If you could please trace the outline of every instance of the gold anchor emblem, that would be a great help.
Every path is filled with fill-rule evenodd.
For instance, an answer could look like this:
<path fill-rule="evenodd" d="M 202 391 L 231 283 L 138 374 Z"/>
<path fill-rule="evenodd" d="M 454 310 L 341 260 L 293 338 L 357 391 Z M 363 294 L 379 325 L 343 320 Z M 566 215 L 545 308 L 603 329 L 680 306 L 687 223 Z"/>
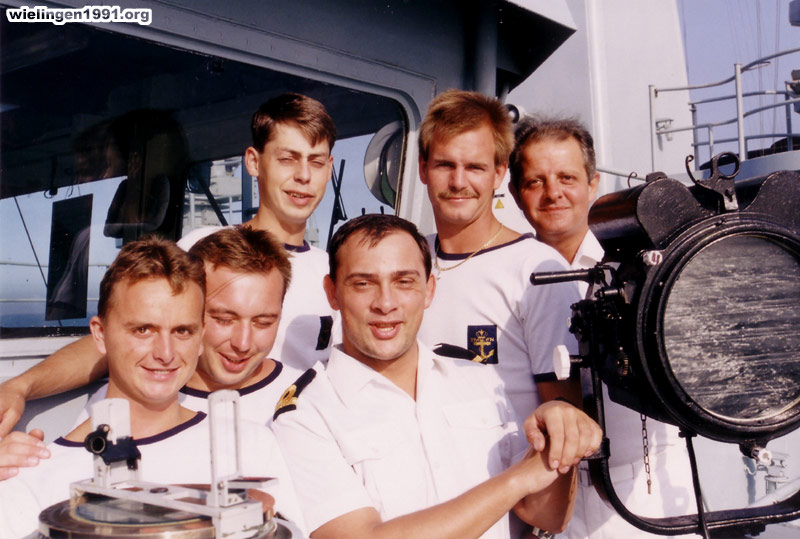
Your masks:
<path fill-rule="evenodd" d="M 479 349 L 479 354 L 472 360 L 474 361 L 484 363 L 494 355 L 495 350 L 492 350 L 487 354 L 484 347 L 491 346 L 495 339 L 489 336 L 485 330 L 481 329 L 476 332 L 474 337 L 470 339 L 471 344 Z"/>

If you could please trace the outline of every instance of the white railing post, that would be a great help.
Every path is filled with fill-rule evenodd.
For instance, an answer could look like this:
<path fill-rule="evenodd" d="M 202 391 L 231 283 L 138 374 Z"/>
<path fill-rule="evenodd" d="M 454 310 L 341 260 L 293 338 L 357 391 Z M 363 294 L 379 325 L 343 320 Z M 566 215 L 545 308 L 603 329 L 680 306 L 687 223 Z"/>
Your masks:
<path fill-rule="evenodd" d="M 740 63 L 734 64 L 735 70 L 735 84 L 736 96 L 737 120 L 739 154 L 740 161 L 743 161 L 747 159 L 745 136 L 744 129 L 744 117 L 741 74 L 742 74 L 742 67 Z"/>
<path fill-rule="evenodd" d="M 651 171 L 655 171 L 655 138 L 656 136 L 655 131 L 656 129 L 654 117 L 654 105 L 655 89 L 654 85 L 648 85 L 649 99 L 650 130 L 651 162 Z"/>

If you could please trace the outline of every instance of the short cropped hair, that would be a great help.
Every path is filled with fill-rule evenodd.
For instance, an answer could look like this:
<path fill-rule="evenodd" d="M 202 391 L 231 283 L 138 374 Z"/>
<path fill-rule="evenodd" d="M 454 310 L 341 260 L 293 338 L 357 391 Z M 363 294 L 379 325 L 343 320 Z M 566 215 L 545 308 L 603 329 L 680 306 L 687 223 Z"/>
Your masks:
<path fill-rule="evenodd" d="M 286 93 L 273 98 L 262 104 L 254 114 L 251 123 L 251 131 L 254 148 L 261 153 L 269 141 L 273 138 L 277 125 L 284 124 L 290 124 L 300 129 L 314 146 L 325 140 L 329 146 L 329 150 L 333 149 L 337 134 L 335 124 L 322 103 L 312 98 L 296 93 Z"/>
<path fill-rule="evenodd" d="M 432 266 L 430 250 L 427 242 L 413 223 L 397 216 L 384 214 L 367 214 L 349 220 L 336 231 L 328 245 L 329 265 L 329 276 L 335 283 L 338 266 L 338 252 L 347 239 L 359 232 L 363 233 L 362 243 L 368 243 L 371 247 L 376 245 L 385 237 L 394 232 L 404 232 L 410 235 L 419 248 L 425 268 L 425 279 L 429 278 Z"/>
<path fill-rule="evenodd" d="M 571 137 L 579 143 L 583 158 L 583 163 L 589 182 L 593 178 L 596 172 L 596 160 L 593 137 L 581 122 L 574 118 L 564 118 L 537 116 L 528 116 L 519 122 L 515 130 L 515 145 L 510 160 L 510 181 L 513 186 L 519 187 L 523 178 L 522 161 L 522 154 L 528 145 L 546 139 L 552 139 L 563 141 Z"/>
<path fill-rule="evenodd" d="M 283 299 L 291 281 L 291 265 L 288 254 L 282 244 L 269 232 L 252 228 L 248 226 L 237 226 L 222 229 L 200 239 L 189 249 L 190 253 L 216 268 L 222 266 L 241 273 L 268 273 L 274 269 L 278 271 L 283 281 Z"/>
<path fill-rule="evenodd" d="M 490 127 L 494 140 L 494 156 L 495 166 L 506 165 L 514 143 L 510 114 L 502 102 L 495 98 L 486 96 L 478 92 L 451 89 L 437 96 L 430 104 L 426 115 L 420 128 L 419 139 L 419 155 L 427 161 L 431 145 L 436 135 L 448 139 L 486 125 Z"/>
<path fill-rule="evenodd" d="M 202 260 L 184 251 L 171 241 L 154 237 L 126 243 L 101 279 L 98 304 L 98 316 L 103 320 L 113 306 L 112 297 L 113 288 L 123 281 L 131 285 L 144 280 L 153 279 L 163 279 L 167 280 L 174 294 L 182 293 L 190 282 L 199 286 L 203 294 L 205 294 L 205 273 Z"/>

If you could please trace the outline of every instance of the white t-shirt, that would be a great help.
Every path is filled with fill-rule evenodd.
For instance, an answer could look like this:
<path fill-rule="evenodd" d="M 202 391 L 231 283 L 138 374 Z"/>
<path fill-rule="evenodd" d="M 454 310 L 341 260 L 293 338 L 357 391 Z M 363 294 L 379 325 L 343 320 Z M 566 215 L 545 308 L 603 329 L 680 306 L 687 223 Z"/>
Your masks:
<path fill-rule="evenodd" d="M 566 271 L 567 267 L 558 252 L 527 234 L 511 242 L 484 250 L 464 262 L 468 255 L 451 255 L 438 251 L 438 263 L 440 267 L 453 269 L 440 272 L 432 304 L 425 312 L 419 335 L 420 340 L 432 347 L 439 343 L 447 343 L 471 350 L 497 370 L 519 418 L 526 418 L 540 403 L 533 375 L 553 373 L 552 357 L 555 346 L 565 344 L 574 352 L 578 349 L 575 337 L 568 331 L 572 304 L 581 299 L 575 282 L 532 286 L 529 279 L 532 272 Z M 432 253 L 437 256 L 437 239 L 432 235 L 429 239 Z"/>
<path fill-rule="evenodd" d="M 268 426 L 272 423 L 272 419 L 276 405 L 284 392 L 303 372 L 286 366 L 275 360 L 275 369 L 264 379 L 249 386 L 237 390 L 240 396 L 240 409 L 243 419 Z M 185 386 L 178 392 L 178 399 L 180 405 L 191 410 L 208 413 L 208 399 L 210 392 L 191 388 Z M 73 428 L 78 426 L 90 417 L 91 406 L 95 403 L 105 399 L 108 385 L 104 384 L 88 400 L 86 405 L 79 416 Z"/>
<path fill-rule="evenodd" d="M 491 369 L 468 361 L 437 356 L 420 343 L 416 401 L 383 376 L 335 347 L 326 366 L 320 365 L 304 374 L 296 387 L 294 409 L 278 412 L 273 428 L 291 471 L 309 530 L 313 531 L 333 519 L 363 507 L 374 507 L 384 521 L 448 501 L 506 469 L 528 445 L 519 431 L 501 383 Z M 509 538 L 509 516 L 505 516 L 486 533 L 485 537 Z"/>
<path fill-rule="evenodd" d="M 38 527 L 38 514 L 47 507 L 70 497 L 70 483 L 91 478 L 93 473 L 92 454 L 86 450 L 81 442 L 74 442 L 59 438 L 47 446 L 52 455 L 35 467 L 20 469 L 19 475 L 0 483 L 0 537 L 7 539 L 26 536 Z M 140 480 L 165 484 L 210 483 L 209 421 L 204 413 L 198 412 L 193 418 L 158 435 L 137 440 L 137 446 L 142 456 L 140 463 Z M 242 426 L 243 470 L 245 476 L 275 477 L 280 480 L 264 489 L 276 499 L 276 510 L 303 529 L 303 522 L 290 475 L 271 431 L 266 426 L 244 421 Z"/>
<path fill-rule="evenodd" d="M 275 408 L 283 392 L 301 375 L 302 371 L 284 365 L 276 360 L 276 367 L 271 374 L 262 380 L 251 385 L 237 390 L 240 396 L 240 407 L 243 419 L 267 425 L 271 425 Z M 182 406 L 194 410 L 208 412 L 208 399 L 210 392 L 195 389 L 184 386 L 179 393 L 179 401 Z"/>
<path fill-rule="evenodd" d="M 328 258 L 326 252 L 305 242 L 302 246 L 284 245 L 289 253 L 292 270 L 292 279 L 284 299 L 281 318 L 275 342 L 271 354 L 285 364 L 303 371 L 320 361 L 326 361 L 330 351 L 330 344 L 340 341 L 340 330 L 338 326 L 334 329 L 335 313 L 328 302 L 322 285 L 324 276 L 328 273 Z M 193 230 L 184 236 L 177 244 L 187 251 L 200 239 L 221 229 L 223 227 L 204 227 Z"/>

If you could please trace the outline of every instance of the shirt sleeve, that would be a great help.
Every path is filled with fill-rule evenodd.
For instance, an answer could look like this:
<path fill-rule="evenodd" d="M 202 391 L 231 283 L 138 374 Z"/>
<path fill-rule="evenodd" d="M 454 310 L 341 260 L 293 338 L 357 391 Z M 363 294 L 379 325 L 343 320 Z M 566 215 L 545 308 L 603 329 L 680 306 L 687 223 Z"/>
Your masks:
<path fill-rule="evenodd" d="M 297 409 L 283 413 L 273 422 L 273 429 L 293 480 L 308 531 L 312 532 L 331 520 L 361 508 L 374 506 L 364 486 L 346 460 L 339 446 L 324 419 L 314 407 L 298 402 Z"/>
<path fill-rule="evenodd" d="M 494 395 L 495 402 L 501 417 L 504 421 L 503 446 L 505 450 L 503 456 L 505 469 L 522 459 L 529 446 L 524 434 L 521 429 L 524 418 L 520 418 L 516 413 L 506 392 L 502 380 L 493 369 L 486 369 L 485 377 Z"/>
<path fill-rule="evenodd" d="M 561 283 L 541 285 L 531 285 L 526 288 L 520 305 L 526 345 L 531 366 L 531 372 L 535 375 L 550 373 L 554 371 L 552 360 L 554 348 L 559 345 L 566 345 L 572 355 L 577 353 L 578 347 L 576 338 L 569 330 L 572 313 L 571 306 L 581 299 L 579 288 L 576 282 Z M 533 272 L 563 271 L 568 269 L 565 264 L 556 259 L 546 259 L 534 265 L 528 266 L 527 277 Z"/>
<path fill-rule="evenodd" d="M 263 490 L 275 498 L 275 512 L 296 525 L 307 537 L 308 531 L 305 526 L 304 520 L 297 497 L 293 480 L 272 431 L 265 426 L 248 422 L 252 439 L 250 443 L 245 443 L 244 447 L 246 454 L 244 461 L 249 468 L 244 475 L 253 475 L 277 478 L 277 482 L 267 484 Z"/>
<path fill-rule="evenodd" d="M 38 528 L 38 516 L 43 508 L 30 483 L 22 480 L 18 476 L 0 482 L 0 537 L 10 539 L 29 537 L 37 537 L 35 533 Z"/>

